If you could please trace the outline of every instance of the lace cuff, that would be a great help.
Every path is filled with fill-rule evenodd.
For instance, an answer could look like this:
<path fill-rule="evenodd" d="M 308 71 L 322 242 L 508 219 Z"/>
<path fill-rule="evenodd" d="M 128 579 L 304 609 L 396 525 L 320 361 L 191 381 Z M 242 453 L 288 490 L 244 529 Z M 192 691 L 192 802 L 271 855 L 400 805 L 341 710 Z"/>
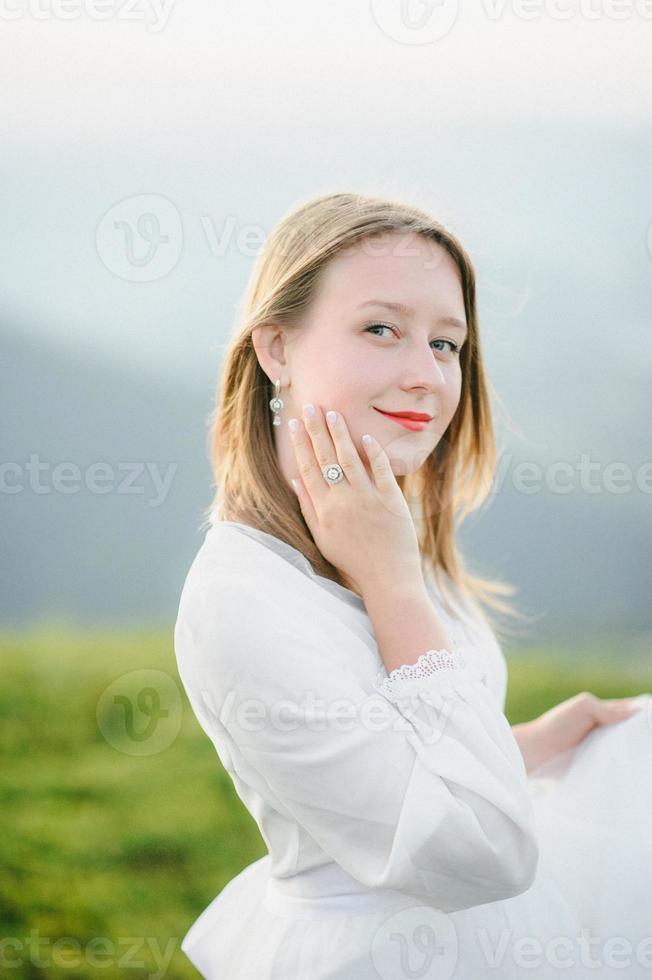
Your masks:
<path fill-rule="evenodd" d="M 449 674 L 453 671 L 453 677 L 468 674 L 468 665 L 460 653 L 451 654 L 448 650 L 443 648 L 439 650 L 429 650 L 419 656 L 415 664 L 404 664 L 392 670 L 389 675 L 379 672 L 374 680 L 373 685 L 376 690 L 392 701 L 397 701 L 411 694 L 418 693 L 423 686 L 420 681 L 441 672 Z"/>

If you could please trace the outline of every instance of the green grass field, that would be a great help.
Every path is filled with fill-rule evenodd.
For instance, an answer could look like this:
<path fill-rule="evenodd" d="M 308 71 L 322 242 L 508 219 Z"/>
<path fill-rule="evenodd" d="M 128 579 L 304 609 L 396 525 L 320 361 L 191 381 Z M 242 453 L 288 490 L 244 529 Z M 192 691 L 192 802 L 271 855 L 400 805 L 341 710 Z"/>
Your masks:
<path fill-rule="evenodd" d="M 178 679 L 171 632 L 84 633 L 52 628 L 43 631 L 0 635 L 2 682 L 0 689 L 2 772 L 2 879 L 0 905 L 3 935 L 0 976 L 18 978 L 187 978 L 199 976 L 180 949 L 181 940 L 195 918 L 234 875 L 267 852 L 256 825 L 242 805 L 212 745 L 197 724 Z M 652 677 L 642 667 L 544 649 L 528 651 L 527 658 L 506 651 L 510 675 L 506 713 L 511 724 L 527 720 L 585 688 L 602 697 L 628 696 L 652 689 Z M 130 691 L 142 712 L 130 720 L 134 738 L 124 736 Z M 141 706 L 135 695 L 145 686 L 148 692 Z M 147 736 L 149 718 L 155 734 Z"/>

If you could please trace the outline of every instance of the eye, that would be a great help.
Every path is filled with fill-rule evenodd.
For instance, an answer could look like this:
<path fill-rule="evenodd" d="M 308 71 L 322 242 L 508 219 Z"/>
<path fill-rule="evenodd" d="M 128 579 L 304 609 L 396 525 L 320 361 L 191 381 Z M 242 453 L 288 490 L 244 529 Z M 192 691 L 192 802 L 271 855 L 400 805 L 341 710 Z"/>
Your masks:
<path fill-rule="evenodd" d="M 432 344 L 441 343 L 449 344 L 451 349 L 450 351 L 452 354 L 459 355 L 461 348 L 459 345 L 452 341 L 443 339 L 438 339 L 431 342 Z M 369 332 L 373 330 L 384 329 L 390 330 L 396 336 L 396 330 L 388 324 L 375 323 L 365 328 L 365 332 Z"/>

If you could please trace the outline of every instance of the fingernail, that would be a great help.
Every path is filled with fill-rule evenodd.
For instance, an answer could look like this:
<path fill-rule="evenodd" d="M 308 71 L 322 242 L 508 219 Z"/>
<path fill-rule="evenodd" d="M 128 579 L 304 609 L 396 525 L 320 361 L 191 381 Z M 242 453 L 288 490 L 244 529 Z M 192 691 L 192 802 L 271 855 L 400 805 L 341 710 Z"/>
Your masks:
<path fill-rule="evenodd" d="M 315 416 L 315 407 L 311 404 L 307 404 L 303 406 L 303 411 L 307 418 L 312 418 Z"/>
<path fill-rule="evenodd" d="M 292 432 L 297 433 L 300 429 L 300 424 L 299 419 L 293 418 L 289 420 L 288 425 Z"/>
<path fill-rule="evenodd" d="M 329 410 L 326 414 L 327 419 L 330 424 L 334 424 L 337 418 L 337 413 L 331 410 Z"/>

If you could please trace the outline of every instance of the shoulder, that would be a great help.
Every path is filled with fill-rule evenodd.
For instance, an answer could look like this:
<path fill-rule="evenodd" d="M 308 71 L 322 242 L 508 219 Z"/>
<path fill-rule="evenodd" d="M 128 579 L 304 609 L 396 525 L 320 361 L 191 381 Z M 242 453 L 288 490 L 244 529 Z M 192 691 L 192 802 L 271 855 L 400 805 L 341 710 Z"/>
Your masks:
<path fill-rule="evenodd" d="M 294 563 L 259 541 L 228 525 L 218 525 L 208 532 L 186 578 L 179 607 L 176 632 L 190 636 L 193 661 L 209 661 L 211 665 L 264 672 L 269 664 L 281 656 L 288 665 L 302 658 L 325 657 L 333 643 L 344 651 L 354 639 L 342 619 L 337 601 Z"/>
<path fill-rule="evenodd" d="M 292 569 L 281 555 L 258 539 L 240 530 L 239 526 L 223 522 L 210 527 L 188 571 L 182 592 L 182 602 L 189 596 L 207 598 L 223 607 L 233 599 L 258 598 L 264 595 L 264 585 L 271 584 L 284 585 Z"/>

